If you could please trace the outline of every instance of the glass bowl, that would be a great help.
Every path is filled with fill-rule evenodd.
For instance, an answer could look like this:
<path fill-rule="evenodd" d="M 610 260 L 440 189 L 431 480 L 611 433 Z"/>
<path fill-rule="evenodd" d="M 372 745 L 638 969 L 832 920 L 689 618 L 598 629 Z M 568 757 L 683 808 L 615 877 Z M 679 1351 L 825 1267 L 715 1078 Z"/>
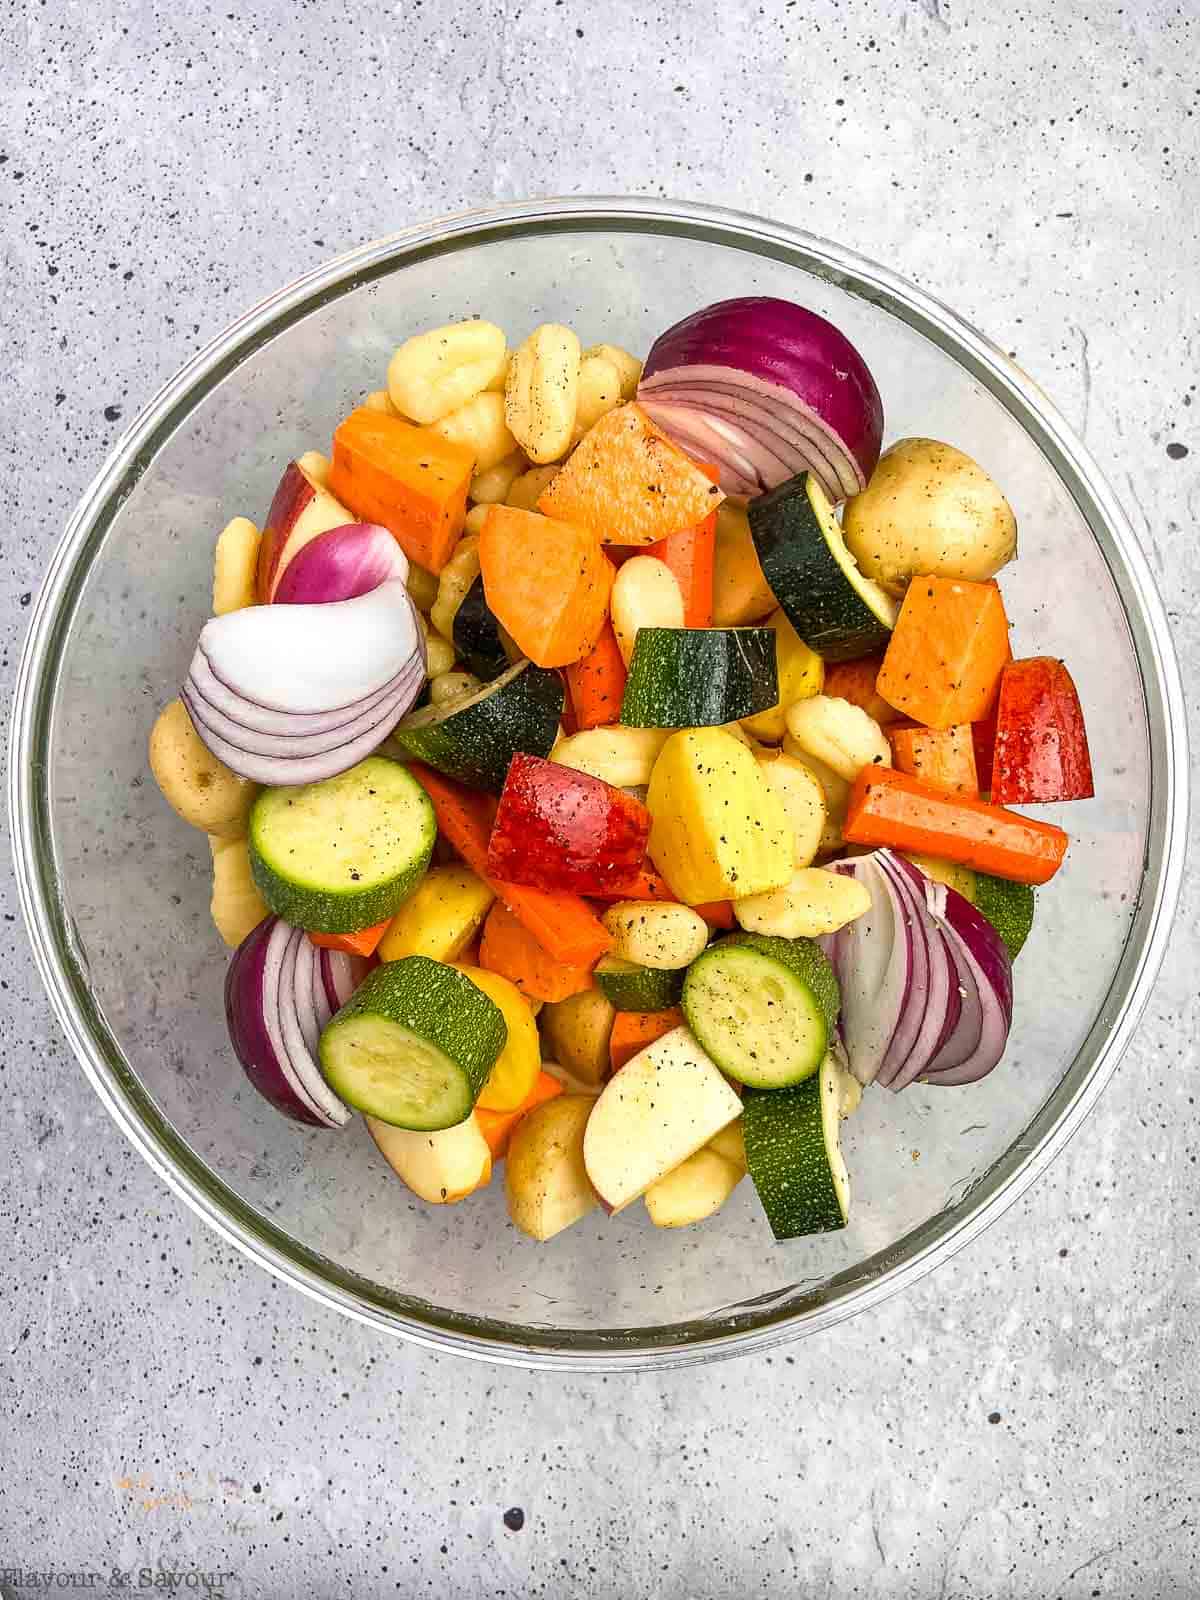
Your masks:
<path fill-rule="evenodd" d="M 1111 490 L 1044 395 L 987 341 L 940 304 L 889 272 L 822 240 L 746 215 L 650 200 L 568 200 L 480 211 L 409 229 L 316 270 L 251 311 L 186 366 L 123 437 L 71 520 L 39 596 L 17 686 L 10 783 L 18 880 L 36 957 L 62 1026 L 101 1100 L 149 1163 L 221 1235 L 294 1286 L 385 1331 L 437 1348 L 513 1363 L 604 1369 L 669 1365 L 747 1351 L 832 1324 L 911 1282 L 978 1233 L 1046 1167 L 1092 1106 L 1138 1020 L 1165 945 L 1180 876 L 1186 814 L 1186 735 L 1181 691 L 1166 622 L 1142 553 Z M 341 1134 L 306 1131 L 277 1116 L 246 1084 L 225 1041 L 221 995 L 227 955 L 210 924 L 208 846 L 166 808 L 146 770 L 146 736 L 160 706 L 175 695 L 209 604 L 214 535 L 235 513 L 261 520 L 284 461 L 307 448 L 326 449 L 336 420 L 380 382 L 396 342 L 427 325 L 482 313 L 518 338 L 544 319 L 644 352 L 659 330 L 705 302 L 748 292 L 792 297 L 828 316 L 863 350 L 884 395 L 888 434 L 945 437 L 980 460 L 1016 507 L 1022 558 L 1003 575 L 1017 653 L 1066 657 L 1092 723 L 1097 798 L 1059 813 L 1074 838 L 1067 865 L 1040 898 L 1034 934 L 1016 969 L 1016 1025 L 1004 1066 L 976 1087 L 869 1093 L 843 1135 L 855 1196 L 851 1226 L 838 1234 L 774 1245 L 747 1182 L 712 1222 L 684 1231 L 657 1231 L 639 1206 L 609 1222 L 599 1212 L 545 1246 L 529 1242 L 508 1224 L 501 1181 L 460 1207 L 425 1207 L 378 1160 L 360 1121 Z"/>

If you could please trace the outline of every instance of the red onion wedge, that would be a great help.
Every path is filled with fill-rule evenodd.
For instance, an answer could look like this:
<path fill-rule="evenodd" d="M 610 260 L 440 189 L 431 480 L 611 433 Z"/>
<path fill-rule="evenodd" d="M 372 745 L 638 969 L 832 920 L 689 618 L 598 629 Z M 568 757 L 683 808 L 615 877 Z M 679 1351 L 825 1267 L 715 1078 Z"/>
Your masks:
<path fill-rule="evenodd" d="M 342 600 L 256 606 L 209 620 L 202 631 L 181 696 L 200 738 L 217 758 L 242 777 L 276 787 L 319 782 L 348 769 L 376 749 L 418 697 L 427 672 L 424 635 L 403 578 L 392 575 L 368 591 Z M 385 553 L 375 529 L 367 528 L 379 573 Z M 284 580 L 323 542 L 319 537 L 296 556 Z M 368 565 L 365 554 L 358 564 L 347 561 L 343 577 L 353 565 L 359 582 Z M 368 547 L 366 535 L 358 541 L 359 555 Z"/>
<path fill-rule="evenodd" d="M 878 389 L 860 354 L 838 329 L 816 313 L 780 298 L 753 296 L 719 302 L 693 314 L 661 335 L 649 352 L 637 397 L 648 414 L 685 449 L 713 460 L 721 469 L 721 486 L 729 493 L 744 496 L 759 493 L 803 471 L 812 471 L 834 503 L 864 489 L 879 458 L 884 416 Z"/>
<path fill-rule="evenodd" d="M 943 1085 L 974 1081 L 990 1072 L 1002 1057 L 1012 1022 L 1011 964 L 1002 941 L 990 923 L 956 891 L 930 881 L 916 866 L 887 849 L 833 863 L 833 869 L 862 881 L 872 895 L 871 911 L 821 942 L 833 965 L 842 991 L 841 1031 L 853 1074 L 864 1084 L 875 1080 L 897 1092 L 918 1079 Z"/>
<path fill-rule="evenodd" d="M 409 562 L 394 536 L 380 524 L 350 523 L 323 533 L 301 548 L 287 565 L 275 588 L 273 604 L 322 604 L 351 599 L 371 592 L 389 579 L 408 580 Z"/>
<path fill-rule="evenodd" d="M 344 1126 L 352 1113 L 327 1086 L 316 1061 L 320 1030 L 331 1014 L 324 979 L 326 953 L 311 944 L 303 931 L 269 916 L 250 933 L 233 955 L 225 982 L 225 1006 L 229 1035 L 235 1053 L 253 1087 L 283 1114 L 307 1125 L 329 1128 Z M 359 962 L 359 982 L 367 964 Z"/>

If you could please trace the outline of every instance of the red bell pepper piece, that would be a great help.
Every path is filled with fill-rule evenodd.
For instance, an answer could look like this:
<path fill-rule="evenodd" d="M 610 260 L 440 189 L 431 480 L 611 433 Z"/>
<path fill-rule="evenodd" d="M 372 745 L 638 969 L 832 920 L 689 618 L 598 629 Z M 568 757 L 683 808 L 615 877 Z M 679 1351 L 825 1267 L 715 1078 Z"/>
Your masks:
<path fill-rule="evenodd" d="M 501 795 L 488 848 L 487 869 L 489 877 L 542 889 L 596 896 L 618 891 L 642 872 L 652 818 L 646 807 L 630 795 L 594 777 L 537 756 L 518 752 L 512 759 Z"/>
<path fill-rule="evenodd" d="M 1054 802 L 1093 797 L 1094 789 L 1089 749 L 1083 715 L 1076 688 L 1064 663 L 1050 657 L 1035 657 L 1008 663 L 1002 674 L 996 718 L 995 752 L 991 784 L 993 802 L 1004 805 Z"/>
<path fill-rule="evenodd" d="M 979 789 L 982 795 L 991 791 L 996 733 L 996 708 L 987 718 L 970 724 L 973 744 Z"/>

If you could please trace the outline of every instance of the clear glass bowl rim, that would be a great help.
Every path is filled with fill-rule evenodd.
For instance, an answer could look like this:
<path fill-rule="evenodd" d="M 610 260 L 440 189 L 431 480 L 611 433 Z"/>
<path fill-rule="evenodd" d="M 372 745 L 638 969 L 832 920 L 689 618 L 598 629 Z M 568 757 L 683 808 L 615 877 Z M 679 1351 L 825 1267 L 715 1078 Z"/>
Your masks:
<path fill-rule="evenodd" d="M 258 1264 L 317 1301 L 391 1334 L 430 1348 L 511 1365 L 598 1371 L 671 1367 L 747 1353 L 832 1326 L 908 1286 L 977 1236 L 1044 1171 L 1084 1120 L 1111 1075 L 1141 1016 L 1165 951 L 1182 879 L 1187 834 L 1189 769 L 1183 687 L 1164 609 L 1132 526 L 1095 462 L 1044 393 L 998 348 L 942 303 L 890 270 L 830 241 L 753 215 L 691 203 L 635 197 L 583 196 L 505 204 L 434 219 L 357 248 L 304 275 L 239 318 L 183 366 L 124 433 L 80 501 L 53 555 L 35 606 L 14 690 L 9 777 L 10 822 L 19 897 L 39 970 L 66 1038 L 109 1114 L 152 1168 L 218 1234 Z M 1059 474 L 1096 538 L 1124 606 L 1142 673 L 1150 743 L 1150 816 L 1142 893 L 1105 1003 L 1071 1066 L 1023 1134 L 966 1195 L 893 1247 L 814 1291 L 771 1296 L 715 1333 L 705 1321 L 598 1333 L 532 1328 L 463 1315 L 387 1291 L 301 1245 L 244 1202 L 195 1156 L 143 1090 L 96 1006 L 59 889 L 48 781 L 56 683 L 83 584 L 116 512 L 164 440 L 200 397 L 250 354 L 311 310 L 411 261 L 528 233 L 612 230 L 693 238 L 771 257 L 823 277 L 903 320 L 953 357 L 1017 419 Z"/>

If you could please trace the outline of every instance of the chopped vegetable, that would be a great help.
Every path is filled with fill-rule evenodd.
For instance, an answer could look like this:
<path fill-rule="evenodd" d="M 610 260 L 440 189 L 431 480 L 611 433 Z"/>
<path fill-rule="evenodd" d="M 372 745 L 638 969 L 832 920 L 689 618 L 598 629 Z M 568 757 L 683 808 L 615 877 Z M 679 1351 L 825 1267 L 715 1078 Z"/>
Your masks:
<path fill-rule="evenodd" d="M 367 1115 L 365 1120 L 369 1132 L 381 1154 L 400 1179 L 420 1198 L 431 1204 L 455 1204 L 490 1183 L 493 1169 L 492 1156 L 483 1133 L 474 1118 L 468 1117 L 462 1122 L 439 1131 L 408 1131 Z"/>
<path fill-rule="evenodd" d="M 613 723 L 619 716 L 626 680 L 626 666 L 610 621 L 606 620 L 593 647 L 577 661 L 567 664 L 564 674 L 578 730 L 582 731 Z"/>
<path fill-rule="evenodd" d="M 373 956 L 393 921 L 389 918 L 369 927 L 352 932 L 335 934 L 310 931 L 308 936 L 315 946 L 365 958 Z"/>
<path fill-rule="evenodd" d="M 391 531 L 409 559 L 437 574 L 444 567 L 464 526 L 467 490 L 474 471 L 473 450 L 402 420 L 361 407 L 341 422 L 334 435 L 330 489 L 363 521 L 381 523 Z"/>
<path fill-rule="evenodd" d="M 466 865 L 454 864 L 432 867 L 399 908 L 386 930 L 378 951 L 382 960 L 388 962 L 417 955 L 448 964 L 459 960 L 477 933 L 494 900 L 493 889 Z"/>
<path fill-rule="evenodd" d="M 882 456 L 865 489 L 847 502 L 843 522 L 846 543 L 864 573 L 895 595 L 902 596 L 912 580 L 927 575 L 981 582 L 992 578 L 1016 553 L 1017 531 L 1012 509 L 994 482 L 974 460 L 952 446 L 931 439 L 911 438 L 895 442 Z"/>
<path fill-rule="evenodd" d="M 495 505 L 489 507 L 479 541 L 486 602 L 523 653 L 541 667 L 565 666 L 588 655 L 598 641 L 606 620 L 614 572 L 594 535 L 583 528 L 533 513 Z"/>
<path fill-rule="evenodd" d="M 610 607 L 613 630 L 623 659 L 628 667 L 632 659 L 639 633 L 644 628 L 681 630 L 684 624 L 685 604 L 679 582 L 664 562 L 648 554 L 632 556 L 621 564 L 614 580 Z"/>
<path fill-rule="evenodd" d="M 549 1101 L 522 1119 L 510 1143 L 505 1173 L 509 1215 L 515 1226 L 534 1240 L 548 1240 L 592 1212 L 598 1201 L 588 1176 L 583 1155 L 585 1130 L 595 1102 L 590 1095 L 567 1094 Z"/>
<path fill-rule="evenodd" d="M 679 1027 L 642 1049 L 607 1084 L 591 1110 L 584 1136 L 584 1160 L 590 1182 L 606 1208 L 614 1213 L 642 1195 L 649 1186 L 685 1160 L 741 1114 L 741 1101 L 686 1027 Z"/>
<path fill-rule="evenodd" d="M 1028 885 L 1009 881 L 983 873 L 975 873 L 973 893 L 965 896 L 999 933 L 1011 961 L 1015 961 L 1031 931 L 1035 908 L 1034 890 Z"/>
<path fill-rule="evenodd" d="M 615 954 L 601 958 L 594 970 L 595 983 L 617 1011 L 647 1012 L 667 1009 L 677 1004 L 681 996 L 684 974 L 683 969 L 666 969 L 637 963 Z"/>
<path fill-rule="evenodd" d="M 611 945 L 610 937 L 584 900 L 572 894 L 549 892 L 513 884 L 488 881 L 489 885 L 540 944 L 560 961 L 589 968 Z M 431 797 L 439 830 L 472 870 L 486 878 L 488 844 L 495 813 L 495 803 L 490 797 L 467 790 L 416 762 L 407 769 Z"/>
<path fill-rule="evenodd" d="M 669 730 L 632 728 L 621 726 L 597 726 L 578 733 L 560 742 L 551 753 L 552 760 L 620 788 L 647 787 L 655 763 L 669 735 Z"/>
<path fill-rule="evenodd" d="M 818 1071 L 835 1027 L 840 1001 L 833 969 L 818 945 L 809 940 L 736 934 L 711 946 L 689 969 L 683 991 L 683 1011 L 695 1037 L 724 1073 L 747 1085 L 763 1088 L 786 1087 Z"/>
<path fill-rule="evenodd" d="M 520 1121 L 539 1106 L 563 1094 L 564 1086 L 560 1081 L 545 1071 L 540 1070 L 532 1089 L 519 1106 L 510 1110 L 488 1109 L 477 1102 L 474 1117 L 489 1147 L 493 1160 L 501 1160 L 506 1156 L 512 1136 Z"/>
<path fill-rule="evenodd" d="M 255 881 L 271 909 L 296 926 L 328 933 L 355 932 L 392 916 L 422 878 L 430 859 L 436 830 L 433 810 L 421 788 L 402 765 L 373 756 L 335 778 L 304 787 L 263 790 L 251 811 L 249 834 L 251 863 Z"/>
<path fill-rule="evenodd" d="M 507 978 L 530 1000 L 554 1002 L 563 1000 L 592 987 L 592 972 L 588 967 L 568 964 L 557 959 L 543 947 L 501 901 L 496 901 L 489 912 L 483 929 L 478 964 Z"/>
<path fill-rule="evenodd" d="M 981 794 L 989 794 L 992 784 L 998 704 L 987 716 L 970 724 L 979 786 Z"/>
<path fill-rule="evenodd" d="M 613 1020 L 608 1040 L 608 1053 L 612 1071 L 616 1072 L 648 1045 L 679 1027 L 685 1020 L 682 1010 L 676 1007 L 649 1012 L 619 1011 Z"/>
<path fill-rule="evenodd" d="M 388 529 L 378 524 L 355 522 L 324 532 L 309 542 L 293 556 L 279 578 L 272 598 L 276 604 L 328 604 L 370 593 L 391 578 L 406 582 L 410 565 Z"/>
<path fill-rule="evenodd" d="M 602 919 L 613 940 L 611 956 L 648 968 L 673 972 L 685 968 L 701 954 L 707 944 L 709 933 L 708 925 L 696 911 L 683 904 L 657 901 L 623 901 L 608 907 Z"/>
<path fill-rule="evenodd" d="M 452 640 L 459 655 L 472 672 L 485 681 L 491 681 L 508 669 L 510 662 L 505 631 L 487 603 L 482 576 L 478 574 L 457 608 L 452 622 Z"/>
<path fill-rule="evenodd" d="M 488 848 L 488 874 L 503 882 L 591 895 L 619 892 L 624 882 L 636 877 L 644 862 L 651 821 L 647 808 L 626 793 L 587 774 L 532 755 L 517 753 L 511 759 Z"/>
<path fill-rule="evenodd" d="M 227 524 L 218 538 L 214 555 L 212 602 L 213 615 L 220 615 L 255 604 L 257 600 L 257 573 L 260 536 L 255 524 L 245 517 L 236 517 Z"/>
<path fill-rule="evenodd" d="M 786 1090 L 748 1094 L 745 1101 L 744 1132 L 748 1170 L 775 1238 L 781 1240 L 845 1228 L 850 1210 L 850 1182 L 839 1144 L 843 1071 L 831 1052 L 817 1074 Z"/>
<path fill-rule="evenodd" d="M 892 757 L 888 740 L 879 726 L 859 707 L 826 695 L 817 695 L 797 702 L 788 710 L 786 723 L 788 734 L 805 755 L 813 757 L 849 783 L 865 768 L 891 765 Z"/>
<path fill-rule="evenodd" d="M 648 852 L 655 866 L 687 904 L 729 899 L 781 886 L 790 879 L 793 869 L 793 836 L 783 807 L 748 748 L 722 729 L 708 728 L 677 733 L 668 740 L 653 771 L 646 803 L 653 819 Z"/>
<path fill-rule="evenodd" d="M 182 820 L 217 838 L 239 838 L 245 835 L 250 810 L 259 786 L 224 765 L 202 741 L 182 701 L 174 700 L 165 707 L 156 720 L 149 739 L 149 765 L 163 797 Z"/>
<path fill-rule="evenodd" d="M 268 914 L 269 910 L 253 880 L 247 842 L 244 838 L 231 839 L 209 834 L 213 873 L 210 913 L 217 930 L 224 942 L 235 949 Z"/>
<path fill-rule="evenodd" d="M 706 629 L 648 626 L 638 632 L 621 710 L 622 724 L 641 727 L 693 728 L 725 725 L 776 705 L 780 693 L 776 664 L 776 636 L 770 628 Z M 632 562 L 622 569 L 621 576 L 637 563 Z"/>
<path fill-rule="evenodd" d="M 993 583 L 979 583 L 936 577 L 924 577 L 910 584 L 877 680 L 878 693 L 900 712 L 933 729 L 984 719 L 995 705 L 1002 670 L 1010 657 L 1008 622 L 999 590 Z"/>
<path fill-rule="evenodd" d="M 832 697 L 845 699 L 865 710 L 875 722 L 885 727 L 892 723 L 902 720 L 901 713 L 887 703 L 877 691 L 876 682 L 884 658 L 882 653 L 851 661 L 827 664 L 823 692 Z"/>
<path fill-rule="evenodd" d="M 1004 805 L 1043 803 L 1089 798 L 1094 794 L 1090 755 L 1082 710 L 1073 680 L 1063 663 L 1050 657 L 1036 657 L 1008 663 L 1002 673 L 997 711 L 991 791 L 993 802 Z"/>
<path fill-rule="evenodd" d="M 457 969 L 418 955 L 376 967 L 321 1033 L 320 1064 L 327 1080 L 344 1101 L 378 1120 L 409 1129 L 429 1131 L 450 1127 L 468 1117 L 506 1042 L 507 1028 L 503 1013 L 483 990 Z"/>
<path fill-rule="evenodd" d="M 782 803 L 793 835 L 794 845 L 794 866 L 799 869 L 809 866 L 821 847 L 826 821 L 826 807 L 823 789 L 811 770 L 794 757 L 777 751 L 757 758 L 763 775 Z"/>
<path fill-rule="evenodd" d="M 778 609 L 767 619 L 766 626 L 774 632 L 776 641 L 776 662 L 778 681 L 778 698 L 773 706 L 743 719 L 745 729 L 754 739 L 774 744 L 780 743 L 786 731 L 785 711 L 796 702 L 822 693 L 826 672 L 824 661 L 800 639 L 782 609 Z"/>
<path fill-rule="evenodd" d="M 590 430 L 537 502 L 544 514 L 587 528 L 604 543 L 646 546 L 698 524 L 722 502 L 722 492 L 636 404 L 624 404 L 604 415 Z"/>
<path fill-rule="evenodd" d="M 899 724 L 889 728 L 888 734 L 896 767 L 935 786 L 969 798 L 979 798 L 979 785 L 975 761 L 974 744 L 970 724 L 960 724 L 947 729 L 929 729 L 914 725 Z"/>
<path fill-rule="evenodd" d="M 646 554 L 663 562 L 676 578 L 684 603 L 683 625 L 690 628 L 709 627 L 713 622 L 714 565 L 717 509 L 715 508 L 693 527 L 684 529 L 649 547 Z M 714 483 L 719 482 L 719 470 L 710 464 L 697 463 L 698 467 Z"/>
<path fill-rule="evenodd" d="M 586 1084 L 598 1085 L 606 1077 L 609 1064 L 609 1040 L 614 1023 L 615 1009 L 599 989 L 593 988 L 558 1003 L 544 1005 L 539 1017 L 545 1041 L 553 1058 Z"/>
<path fill-rule="evenodd" d="M 678 1227 L 692 1225 L 716 1213 L 733 1192 L 743 1176 L 745 1169 L 729 1161 L 714 1148 L 711 1142 L 650 1186 L 645 1193 L 645 1205 L 651 1220 L 657 1227 Z"/>
<path fill-rule="evenodd" d="M 476 1102 L 477 1109 L 505 1112 L 514 1110 L 523 1104 L 534 1089 L 540 1070 L 540 1045 L 537 1025 L 528 1001 L 512 983 L 502 976 L 478 966 L 459 963 L 458 968 L 499 1008 L 507 1027 L 507 1039 L 486 1080 Z"/>
<path fill-rule="evenodd" d="M 256 590 L 259 603 L 266 604 L 273 600 L 278 583 L 290 562 L 308 543 L 325 532 L 355 522 L 355 517 L 329 490 L 313 469 L 314 462 L 308 457 L 289 463 L 279 482 L 264 524 L 257 555 Z M 214 612 L 219 615 L 223 612 L 214 607 Z"/>
<path fill-rule="evenodd" d="M 754 544 L 745 506 L 726 500 L 717 510 L 714 557 L 713 590 L 713 623 L 718 626 L 738 626 L 760 621 L 777 608 L 777 601 L 763 573 Z"/>
<path fill-rule="evenodd" d="M 819 867 L 799 868 L 785 886 L 736 900 L 734 904 L 735 915 L 741 927 L 750 932 L 789 939 L 814 938 L 835 932 L 866 912 L 870 905 L 870 897 L 860 884 Z"/>
<path fill-rule="evenodd" d="M 956 797 L 893 769 L 865 769 L 854 783 L 843 833 L 848 842 L 927 854 L 967 865 L 1000 877 L 1036 885 L 1050 880 L 1061 864 L 1070 841 L 1064 830 L 984 802 Z"/>
<path fill-rule="evenodd" d="M 414 711 L 400 721 L 392 732 L 396 741 L 414 757 L 467 786 L 500 792 L 514 754 L 548 755 L 557 736 L 564 695 L 562 680 L 557 673 L 522 659 L 494 681 L 471 694 Z"/>
<path fill-rule="evenodd" d="M 805 470 L 815 473 L 834 502 L 865 487 L 878 461 L 883 425 L 882 403 L 875 383 L 859 352 L 835 326 L 811 310 L 777 297 L 749 296 L 718 302 L 690 315 L 659 337 L 646 360 L 638 398 L 654 419 L 693 453 L 720 465 L 722 486 L 731 494 L 753 495 Z"/>

